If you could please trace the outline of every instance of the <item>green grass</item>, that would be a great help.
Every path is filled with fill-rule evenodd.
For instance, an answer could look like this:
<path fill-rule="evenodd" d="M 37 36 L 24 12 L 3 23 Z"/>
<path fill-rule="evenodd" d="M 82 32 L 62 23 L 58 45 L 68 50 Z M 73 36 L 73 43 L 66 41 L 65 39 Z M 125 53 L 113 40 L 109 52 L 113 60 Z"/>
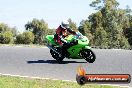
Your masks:
<path fill-rule="evenodd" d="M 4 76 L 0 76 L 0 88 L 119 88 L 121 87 L 117 87 L 105 85 L 90 84 L 86 84 L 82 86 L 79 85 L 75 82 L 70 82 L 59 80 L 43 79 L 36 79 L 28 78 L 20 77 Z"/>

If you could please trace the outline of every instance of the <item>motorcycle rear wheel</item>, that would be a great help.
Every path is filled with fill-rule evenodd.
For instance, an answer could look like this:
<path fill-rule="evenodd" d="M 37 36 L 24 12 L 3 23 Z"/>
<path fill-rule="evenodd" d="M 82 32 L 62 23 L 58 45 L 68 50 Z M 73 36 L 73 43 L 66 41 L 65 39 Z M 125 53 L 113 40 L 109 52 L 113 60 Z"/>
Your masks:
<path fill-rule="evenodd" d="M 53 58 L 56 59 L 57 62 L 60 63 L 62 62 L 65 57 L 63 56 L 65 55 L 60 55 L 52 50 L 51 48 L 50 51 L 50 52 Z M 56 51 L 59 51 L 59 48 L 56 48 Z"/>

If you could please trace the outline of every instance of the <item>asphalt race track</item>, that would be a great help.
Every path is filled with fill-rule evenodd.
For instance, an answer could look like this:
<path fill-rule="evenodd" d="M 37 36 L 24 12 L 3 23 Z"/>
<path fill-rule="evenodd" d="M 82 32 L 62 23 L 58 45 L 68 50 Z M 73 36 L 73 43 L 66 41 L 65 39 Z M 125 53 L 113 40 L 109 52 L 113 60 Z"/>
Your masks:
<path fill-rule="evenodd" d="M 78 66 L 82 65 L 86 72 L 90 74 L 113 74 L 130 74 L 132 77 L 132 50 L 118 50 L 110 49 L 112 50 L 104 49 L 93 49 L 93 50 L 95 53 L 97 58 L 95 62 L 93 63 L 88 63 L 83 59 L 64 59 L 63 63 L 62 64 L 58 64 L 51 56 L 48 48 L 42 48 L 24 47 L 6 46 L 0 46 L 0 73 L 5 74 L 19 75 L 26 76 L 40 77 L 45 78 L 49 78 L 67 80 L 71 80 L 75 81 L 76 79 L 76 75 Z M 131 86 L 132 88 L 132 82 L 128 84 L 118 84 L 116 85 Z"/>

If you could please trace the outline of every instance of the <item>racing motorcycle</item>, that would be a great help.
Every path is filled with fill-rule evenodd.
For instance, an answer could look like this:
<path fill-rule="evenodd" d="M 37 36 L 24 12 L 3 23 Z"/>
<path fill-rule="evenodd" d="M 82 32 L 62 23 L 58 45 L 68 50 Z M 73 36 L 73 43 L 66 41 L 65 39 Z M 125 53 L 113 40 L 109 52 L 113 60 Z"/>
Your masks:
<path fill-rule="evenodd" d="M 61 46 L 54 41 L 54 35 L 47 35 L 46 38 L 48 41 L 48 45 L 46 46 L 50 49 L 50 53 L 54 59 L 56 59 L 57 62 L 60 63 L 62 62 L 64 58 L 73 59 L 85 59 L 87 62 L 92 63 L 95 61 L 96 57 L 94 53 L 91 49 L 90 44 L 89 46 L 89 41 L 87 37 L 82 35 L 80 32 L 77 32 L 76 35 L 67 35 L 69 36 L 64 38 L 66 42 L 72 44 L 72 46 L 68 48 L 66 53 L 64 54 L 66 55 L 63 55 Z M 76 40 L 76 44 L 75 42 Z"/>

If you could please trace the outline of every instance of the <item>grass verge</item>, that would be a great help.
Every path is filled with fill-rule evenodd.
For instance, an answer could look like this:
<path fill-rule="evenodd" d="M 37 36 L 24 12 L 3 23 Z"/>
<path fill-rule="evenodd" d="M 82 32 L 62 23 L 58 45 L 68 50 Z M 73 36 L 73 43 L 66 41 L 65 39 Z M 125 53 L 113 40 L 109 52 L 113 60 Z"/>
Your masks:
<path fill-rule="evenodd" d="M 104 85 L 90 84 L 86 84 L 82 86 L 79 85 L 75 82 L 70 82 L 59 80 L 43 79 L 35 79 L 29 78 L 19 77 L 5 76 L 1 75 L 0 78 L 0 88 L 124 88 L 122 87 L 118 87 L 114 86 L 116 87 L 112 86 Z"/>

